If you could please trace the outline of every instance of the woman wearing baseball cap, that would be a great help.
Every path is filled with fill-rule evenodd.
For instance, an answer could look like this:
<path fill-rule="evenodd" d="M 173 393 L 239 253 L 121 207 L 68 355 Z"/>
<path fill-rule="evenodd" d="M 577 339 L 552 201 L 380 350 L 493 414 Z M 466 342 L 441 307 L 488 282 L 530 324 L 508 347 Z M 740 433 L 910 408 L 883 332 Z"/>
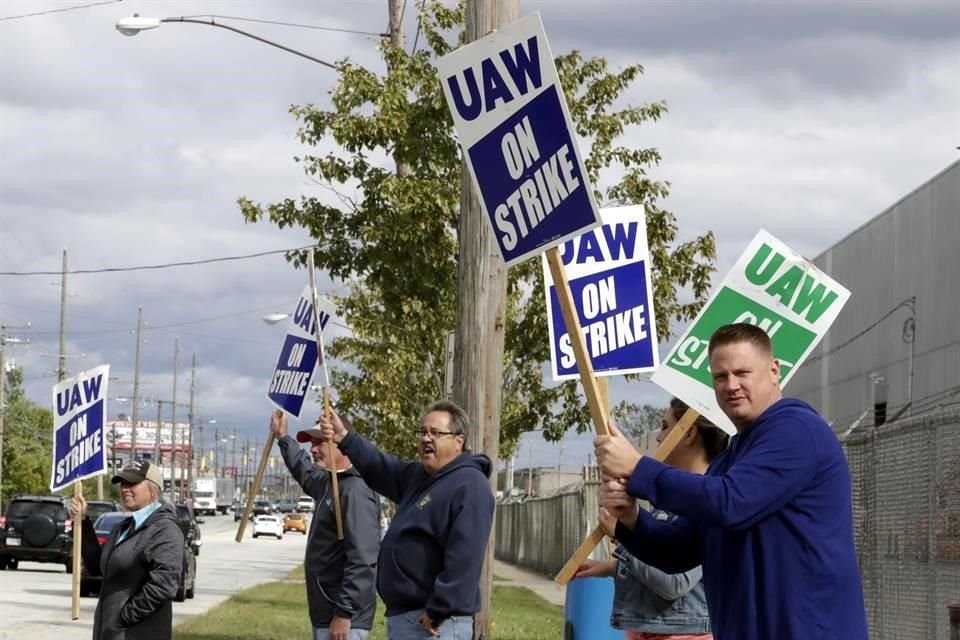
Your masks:
<path fill-rule="evenodd" d="M 93 640 L 172 640 L 172 601 L 177 591 L 184 558 L 184 538 L 173 506 L 161 499 L 162 474 L 159 468 L 146 460 L 128 463 L 112 480 L 114 484 L 120 484 L 123 509 L 133 515 L 115 527 L 103 545 L 99 545 L 92 522 L 86 515 L 86 501 L 81 497 L 73 497 L 70 514 L 83 516 L 82 555 L 87 571 L 92 575 L 102 575 L 103 579 L 93 625 Z"/>

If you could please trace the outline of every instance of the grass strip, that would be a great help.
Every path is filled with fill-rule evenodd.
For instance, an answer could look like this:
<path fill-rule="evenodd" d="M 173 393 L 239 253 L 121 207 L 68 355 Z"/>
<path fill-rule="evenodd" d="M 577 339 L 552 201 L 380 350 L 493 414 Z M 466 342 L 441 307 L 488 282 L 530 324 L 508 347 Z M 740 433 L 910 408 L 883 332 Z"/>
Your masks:
<path fill-rule="evenodd" d="M 301 567 L 292 571 L 284 581 L 268 583 L 243 590 L 204 614 L 188 619 L 174 629 L 174 640 L 286 640 L 312 637 L 307 610 L 305 589 L 302 583 L 303 571 Z M 498 640 L 555 640 L 563 635 L 563 609 L 548 602 L 528 589 L 521 587 L 495 585 L 493 596 L 493 621 L 492 636 Z M 368 640 L 387 640 L 383 603 L 378 601 L 377 615 Z"/>

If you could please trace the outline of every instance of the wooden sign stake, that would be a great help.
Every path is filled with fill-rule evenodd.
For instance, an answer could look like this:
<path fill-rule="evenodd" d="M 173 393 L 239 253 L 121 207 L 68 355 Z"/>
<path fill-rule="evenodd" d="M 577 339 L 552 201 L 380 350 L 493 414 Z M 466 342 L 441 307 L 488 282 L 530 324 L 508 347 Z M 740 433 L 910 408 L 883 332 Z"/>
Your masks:
<path fill-rule="evenodd" d="M 567 585 L 576 572 L 604 537 L 603 529 L 597 526 L 588 536 L 554 578 L 555 582 L 561 585 Z M 688 409 L 653 454 L 654 459 L 663 462 L 679 443 L 696 421 L 700 414 L 692 409 Z"/>

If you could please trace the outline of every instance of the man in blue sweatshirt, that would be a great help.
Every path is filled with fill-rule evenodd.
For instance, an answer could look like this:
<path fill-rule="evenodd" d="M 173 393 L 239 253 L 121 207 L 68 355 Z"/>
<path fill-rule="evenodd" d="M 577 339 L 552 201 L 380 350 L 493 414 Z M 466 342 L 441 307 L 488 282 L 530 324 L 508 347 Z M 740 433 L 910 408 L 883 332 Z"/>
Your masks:
<path fill-rule="evenodd" d="M 709 359 L 717 403 L 738 429 L 727 451 L 716 458 L 704 476 L 684 472 L 637 453 L 614 426 L 610 435 L 595 438 L 596 456 L 606 478 L 601 490 L 601 504 L 618 512 L 617 539 L 636 557 L 667 572 L 682 572 L 701 564 L 712 626 L 716 640 L 867 640 L 866 617 L 852 531 L 851 475 L 842 449 L 832 430 L 810 406 L 800 400 L 783 398 L 779 385 L 780 369 L 766 332 L 750 324 L 729 324 L 715 331 L 708 346 Z M 665 524 L 636 509 L 635 497 L 644 499 L 681 516 Z"/>
<path fill-rule="evenodd" d="M 420 462 L 403 461 L 381 451 L 374 445 L 346 428 L 335 413 L 329 421 L 322 417 L 320 423 L 324 437 L 332 437 L 369 486 L 397 504 L 397 511 L 381 544 L 378 560 L 377 589 L 386 606 L 388 635 L 391 640 L 404 640 L 431 636 L 445 640 L 472 637 L 473 614 L 480 610 L 479 582 L 493 517 L 494 500 L 489 481 L 491 462 L 487 457 L 463 451 L 468 420 L 464 411 L 452 402 L 440 401 L 429 407 L 415 435 L 418 439 Z"/>

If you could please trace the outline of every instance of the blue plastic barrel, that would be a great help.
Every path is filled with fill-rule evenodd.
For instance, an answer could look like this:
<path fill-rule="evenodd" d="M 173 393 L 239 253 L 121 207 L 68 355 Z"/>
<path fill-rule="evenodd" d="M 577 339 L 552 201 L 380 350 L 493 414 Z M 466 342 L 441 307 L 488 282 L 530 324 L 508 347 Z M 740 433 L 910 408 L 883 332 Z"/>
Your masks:
<path fill-rule="evenodd" d="M 613 601 L 614 589 L 614 578 L 579 578 L 571 581 L 566 587 L 564 640 L 624 640 L 623 632 L 612 628 L 609 624 Z"/>

